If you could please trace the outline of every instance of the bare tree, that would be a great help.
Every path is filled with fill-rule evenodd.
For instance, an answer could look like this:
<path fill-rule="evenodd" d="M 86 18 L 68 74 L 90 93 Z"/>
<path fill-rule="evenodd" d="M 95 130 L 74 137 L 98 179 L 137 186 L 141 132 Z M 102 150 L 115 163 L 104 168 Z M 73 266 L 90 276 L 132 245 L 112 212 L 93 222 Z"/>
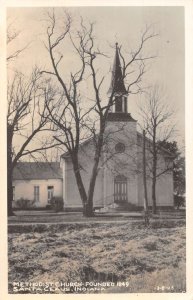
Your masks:
<path fill-rule="evenodd" d="M 161 147 L 160 146 L 160 141 L 168 141 L 171 137 L 174 132 L 174 125 L 172 125 L 172 119 L 174 112 L 170 105 L 166 104 L 165 98 L 167 98 L 161 90 L 159 86 L 155 85 L 146 96 L 146 102 L 145 99 L 139 108 L 140 114 L 142 118 L 142 128 L 145 129 L 146 133 L 149 138 L 147 141 L 148 146 L 147 147 L 148 151 L 150 154 L 146 162 L 148 170 L 149 175 L 152 180 L 152 212 L 155 214 L 157 210 L 156 207 L 156 186 L 157 178 L 172 169 L 172 162 L 171 164 L 172 155 Z M 160 165 L 160 152 L 163 156 L 164 151 L 167 156 L 165 160 L 164 165 Z"/>
<path fill-rule="evenodd" d="M 14 29 L 13 22 L 9 22 L 7 28 L 7 49 L 9 49 L 9 46 L 15 42 L 16 42 L 21 32 L 21 31 Z M 17 58 L 29 45 L 30 44 L 26 44 L 25 46 L 18 49 L 18 47 L 16 50 L 12 50 L 7 56 L 7 62 L 10 62 Z"/>
<path fill-rule="evenodd" d="M 145 224 L 146 226 L 149 225 L 149 218 L 148 203 L 147 188 L 147 184 L 146 167 L 146 139 L 145 130 L 143 130 L 143 178 L 144 194 L 144 212 Z"/>
<path fill-rule="evenodd" d="M 82 19 L 78 30 L 72 29 L 72 19 L 70 15 L 66 13 L 66 21 L 63 25 L 63 31 L 58 34 L 56 17 L 54 11 L 52 13 L 48 12 L 49 25 L 47 29 L 48 44 L 46 47 L 49 53 L 52 65 L 53 71 L 45 71 L 43 72 L 54 77 L 62 89 L 61 98 L 55 103 L 52 101 L 47 101 L 47 106 L 49 110 L 52 121 L 62 133 L 54 138 L 66 147 L 71 159 L 78 188 L 83 205 L 83 212 L 85 216 L 93 216 L 93 198 L 96 179 L 100 169 L 99 164 L 105 140 L 104 136 L 107 118 L 110 108 L 114 102 L 114 87 L 108 98 L 104 99 L 101 90 L 105 76 L 98 75 L 97 61 L 100 57 L 106 58 L 105 52 L 100 51 L 96 45 L 93 31 L 94 29 L 94 24 L 85 25 Z M 154 57 L 148 56 L 144 56 L 142 52 L 144 45 L 147 41 L 156 36 L 156 34 L 150 32 L 150 28 L 146 28 L 145 32 L 143 33 L 141 42 L 138 49 L 131 53 L 131 57 L 126 61 L 119 47 L 119 52 L 122 58 L 123 64 L 123 79 L 130 73 L 129 68 L 132 66 L 136 71 L 133 81 L 128 86 L 128 93 L 139 93 L 141 80 L 145 72 L 145 61 Z M 81 142 L 90 136 L 94 147 L 94 161 L 91 173 L 88 191 L 86 191 L 82 178 L 79 158 L 80 146 Z M 64 53 L 61 55 L 59 51 L 61 46 L 70 43 L 76 53 L 79 60 L 79 69 L 74 72 L 70 71 L 70 78 L 65 77 L 60 71 L 60 63 L 65 57 Z M 80 86 L 91 74 L 91 80 L 90 84 L 92 92 L 94 95 L 89 107 L 84 105 L 84 97 L 81 95 Z M 136 87 L 136 90 L 131 91 L 131 87 Z"/>
<path fill-rule="evenodd" d="M 12 81 L 8 86 L 8 101 L 7 124 L 7 160 L 8 204 L 8 216 L 13 215 L 12 206 L 13 195 L 12 186 L 12 181 L 13 171 L 17 163 L 21 158 L 30 156 L 34 159 L 36 154 L 43 154 L 46 149 L 56 146 L 48 134 L 54 128 L 49 121 L 49 113 L 45 104 L 45 99 L 47 96 L 43 87 L 45 83 L 41 79 L 41 75 L 36 67 L 29 78 L 20 73 L 16 72 Z M 50 95 L 51 98 L 54 95 Z"/>
<path fill-rule="evenodd" d="M 58 143 L 53 143 L 53 138 L 48 135 L 50 134 L 45 135 L 45 131 L 49 133 L 53 128 L 48 118 L 49 114 L 45 104 L 45 98 L 47 98 L 44 87 L 46 84 L 45 79 L 43 82 L 40 72 L 36 66 L 28 78 L 18 71 L 14 72 L 13 76 L 11 75 L 8 81 L 8 93 L 7 130 L 7 190 L 8 212 L 9 216 L 13 215 L 12 204 L 13 196 L 12 183 L 13 171 L 17 163 L 21 158 L 26 157 L 36 159 L 36 154 L 40 154 L 44 156 L 44 159 L 47 159 L 46 150 L 59 145 Z M 14 29 L 13 22 L 9 22 L 7 29 L 7 49 L 9 45 L 17 41 L 19 34 L 20 36 L 21 31 Z M 7 64 L 13 62 L 29 45 L 28 43 L 23 47 L 19 47 L 11 52 L 7 55 Z M 44 130 L 44 137 L 43 139 L 42 132 Z M 53 93 L 50 97 L 54 97 Z"/>

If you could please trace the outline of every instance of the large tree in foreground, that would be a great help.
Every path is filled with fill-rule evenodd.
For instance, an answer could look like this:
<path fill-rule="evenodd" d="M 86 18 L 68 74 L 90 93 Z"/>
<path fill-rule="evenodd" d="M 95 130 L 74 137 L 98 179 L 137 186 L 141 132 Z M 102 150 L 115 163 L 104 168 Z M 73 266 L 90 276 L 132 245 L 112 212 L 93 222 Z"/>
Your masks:
<path fill-rule="evenodd" d="M 94 35 L 94 24 L 92 23 L 86 25 L 81 18 L 78 30 L 74 29 L 72 19 L 70 15 L 66 13 L 66 22 L 63 21 L 62 30 L 54 12 L 48 13 L 49 24 L 47 30 L 47 34 L 48 42 L 46 47 L 49 54 L 52 66 L 52 70 L 45 70 L 44 73 L 53 76 L 53 80 L 61 91 L 61 97 L 56 101 L 47 101 L 47 106 L 50 113 L 50 117 L 52 121 L 58 129 L 58 133 L 55 139 L 64 145 L 67 150 L 72 162 L 77 185 L 83 205 L 83 212 L 85 216 L 93 216 L 93 199 L 96 179 L 99 171 L 99 164 L 105 139 L 104 136 L 107 117 L 110 109 L 114 102 L 114 95 L 115 91 L 113 87 L 108 97 L 103 95 L 103 84 L 106 78 L 106 73 L 102 74 L 102 64 L 108 61 L 108 57 L 97 47 Z M 138 48 L 130 54 L 124 57 L 121 47 L 116 46 L 116 50 L 122 59 L 123 67 L 121 72 L 122 80 L 127 79 L 128 74 L 132 74 L 129 82 L 127 86 L 127 93 L 136 93 L 141 91 L 141 82 L 145 71 L 146 61 L 154 57 L 143 54 L 143 49 L 147 42 L 157 35 L 153 33 L 151 28 L 146 27 L 142 35 Z M 83 182 L 79 158 L 80 149 L 81 142 L 90 137 L 94 145 L 93 163 L 88 190 L 87 191 Z M 72 51 L 76 53 L 77 68 L 69 70 L 68 75 L 61 66 L 63 61 L 68 61 L 69 57 L 65 57 L 65 47 L 71 47 Z M 90 95 L 86 97 L 83 87 L 86 81 L 88 85 Z"/>
<path fill-rule="evenodd" d="M 34 159 L 36 158 L 36 154 L 45 154 L 45 150 L 53 147 L 57 144 L 54 144 L 52 138 L 43 138 L 42 131 L 47 132 L 54 129 L 48 119 L 48 111 L 45 104 L 45 90 L 42 88 L 47 84 L 42 79 L 41 74 L 36 66 L 29 76 L 27 76 L 18 71 L 10 72 L 9 76 L 7 92 L 8 103 L 7 108 L 7 208 L 8 216 L 13 215 L 12 203 L 13 197 L 12 183 L 13 171 L 18 161 L 23 158 L 30 157 Z M 19 58 L 24 51 L 24 50 L 28 48 L 29 44 L 27 44 L 23 47 L 19 47 L 15 46 L 10 49 L 10 46 L 17 43 L 20 32 L 13 27 L 13 22 L 9 22 L 7 29 L 7 63 L 9 67 L 14 65 L 15 60 Z"/>
<path fill-rule="evenodd" d="M 7 124 L 7 175 L 8 209 L 8 216 L 13 215 L 12 204 L 13 197 L 12 182 L 13 171 L 18 161 L 22 158 L 31 156 L 34 160 L 36 154 L 42 154 L 48 149 L 55 146 L 52 139 L 48 133 L 53 129 L 48 117 L 49 113 L 45 104 L 45 99 L 47 96 L 43 87 L 46 83 L 42 81 L 40 73 L 37 68 L 35 68 L 29 78 L 20 73 L 16 72 L 11 82 L 8 82 L 8 101 Z"/>
<path fill-rule="evenodd" d="M 152 211 L 154 214 L 157 212 L 156 201 L 156 185 L 158 177 L 169 171 L 173 170 L 173 164 L 171 163 L 172 155 L 172 153 L 168 152 L 168 155 L 171 159 L 167 160 L 166 158 L 164 165 L 160 165 L 160 154 L 163 156 L 164 150 L 161 146 L 160 140 L 167 142 L 172 136 L 174 132 L 174 126 L 172 120 L 174 112 L 170 105 L 167 104 L 165 95 L 159 86 L 156 85 L 150 89 L 150 90 L 146 95 L 146 99 L 142 102 L 139 108 L 139 112 L 141 116 L 142 122 L 142 127 L 145 131 L 148 138 L 149 136 L 148 149 L 149 154 L 150 152 L 149 158 L 146 162 L 148 170 L 148 173 L 152 181 Z"/>

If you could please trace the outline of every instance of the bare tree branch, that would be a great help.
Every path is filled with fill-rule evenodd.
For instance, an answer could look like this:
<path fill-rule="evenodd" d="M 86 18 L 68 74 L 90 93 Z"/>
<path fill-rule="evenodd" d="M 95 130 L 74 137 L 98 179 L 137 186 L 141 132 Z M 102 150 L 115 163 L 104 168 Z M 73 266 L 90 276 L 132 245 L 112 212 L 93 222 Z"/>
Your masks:
<path fill-rule="evenodd" d="M 139 108 L 140 115 L 142 119 L 141 127 L 145 130 L 150 139 L 148 142 L 148 151 L 150 155 L 150 163 L 148 163 L 149 172 L 150 172 L 152 180 L 152 193 L 153 213 L 156 213 L 156 182 L 157 178 L 166 173 L 172 170 L 172 154 L 169 155 L 169 162 L 167 165 L 164 156 L 165 150 L 160 148 L 160 140 L 165 141 L 171 138 L 174 131 L 174 127 L 171 123 L 171 119 L 174 113 L 173 109 L 164 101 L 165 96 L 158 86 L 156 84 L 146 95 L 146 102 L 145 99 Z"/>

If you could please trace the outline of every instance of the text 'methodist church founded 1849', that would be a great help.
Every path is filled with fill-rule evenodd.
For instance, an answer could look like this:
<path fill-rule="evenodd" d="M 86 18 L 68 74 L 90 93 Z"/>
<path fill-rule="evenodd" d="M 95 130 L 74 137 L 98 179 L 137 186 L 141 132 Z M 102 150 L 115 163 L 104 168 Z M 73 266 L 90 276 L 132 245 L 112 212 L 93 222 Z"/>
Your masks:
<path fill-rule="evenodd" d="M 118 48 L 116 47 L 115 59 L 112 74 L 111 84 L 109 90 L 109 96 L 114 90 L 114 103 L 108 115 L 105 132 L 105 142 L 103 151 L 101 157 L 94 195 L 94 208 L 102 208 L 131 207 L 143 207 L 144 203 L 143 175 L 142 170 L 142 147 L 143 139 L 141 134 L 137 130 L 137 121 L 132 118 L 131 113 L 128 112 L 128 94 L 123 80 Z M 172 157 L 165 149 L 161 149 L 158 159 L 158 167 L 159 171 L 163 170 L 167 168 L 167 172 L 157 178 L 156 194 L 158 207 L 169 207 L 173 206 L 173 175 L 172 168 L 167 167 L 173 164 Z M 61 158 L 62 171 L 63 175 L 63 198 L 65 203 L 65 207 L 74 208 L 83 207 L 78 190 L 70 156 L 66 152 Z M 82 171 L 81 172 L 86 189 L 88 188 L 94 157 L 94 146 L 91 139 L 81 145 L 79 159 Z M 151 207 L 151 178 L 147 175 L 148 199 Z M 151 146 L 151 141 L 147 140 L 147 147 L 146 153 L 149 164 L 151 164 L 151 154 L 148 149 L 148 145 Z"/>

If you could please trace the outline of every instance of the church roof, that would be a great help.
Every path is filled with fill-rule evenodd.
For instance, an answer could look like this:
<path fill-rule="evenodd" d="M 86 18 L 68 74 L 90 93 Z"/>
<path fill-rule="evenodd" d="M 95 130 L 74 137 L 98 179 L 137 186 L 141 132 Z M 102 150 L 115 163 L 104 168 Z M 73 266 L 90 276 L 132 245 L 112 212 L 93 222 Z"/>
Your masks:
<path fill-rule="evenodd" d="M 13 180 L 37 180 L 56 179 L 62 179 L 62 171 L 60 167 L 60 163 L 58 162 L 18 162 L 16 166 L 13 171 Z"/>
<path fill-rule="evenodd" d="M 167 149 L 163 147 L 159 146 L 158 147 L 158 148 L 162 154 L 163 154 L 169 158 L 173 159 L 174 157 L 174 155 Z M 138 145 L 141 145 L 143 140 L 143 134 L 137 131 L 137 135 Z M 146 142 L 148 143 L 147 148 L 148 146 L 149 145 L 151 146 L 153 142 L 150 138 L 146 137 L 145 138 Z"/>
<path fill-rule="evenodd" d="M 169 158 L 174 159 L 174 157 L 172 153 L 163 147 L 161 147 L 159 146 L 160 151 L 164 156 Z M 138 130 L 137 133 L 137 142 L 138 146 L 140 146 L 142 145 L 143 137 L 142 132 L 141 134 Z M 93 138 L 90 138 L 86 140 L 79 146 L 83 147 L 85 147 L 91 142 L 92 144 Z M 70 157 L 70 155 L 68 151 L 65 152 L 65 153 L 61 155 L 61 158 L 65 159 Z M 146 138 L 146 142 L 150 145 L 152 145 L 152 140 L 147 137 Z M 131 115 L 129 114 L 122 114 L 122 116 L 125 115 Z M 116 113 L 112 113 L 113 118 L 115 114 Z M 133 122 L 137 122 L 133 119 L 132 120 Z M 116 120 L 112 119 L 114 120 L 112 121 L 118 121 Z M 132 118 L 131 116 L 128 118 Z M 127 121 L 132 121 L 130 120 L 129 120 Z"/>
<path fill-rule="evenodd" d="M 118 122 L 116 121 L 122 122 L 120 121 L 129 122 L 137 122 L 136 120 L 132 118 L 130 113 L 126 113 L 118 112 L 115 113 L 109 112 L 107 117 L 107 121 L 113 121 Z"/>
<path fill-rule="evenodd" d="M 116 42 L 116 49 L 114 63 L 112 73 L 111 83 L 110 87 L 108 91 L 108 93 L 112 93 L 112 91 L 115 93 L 127 94 L 126 88 L 125 87 L 124 82 L 121 65 L 120 61 L 118 48 L 118 44 Z"/>

